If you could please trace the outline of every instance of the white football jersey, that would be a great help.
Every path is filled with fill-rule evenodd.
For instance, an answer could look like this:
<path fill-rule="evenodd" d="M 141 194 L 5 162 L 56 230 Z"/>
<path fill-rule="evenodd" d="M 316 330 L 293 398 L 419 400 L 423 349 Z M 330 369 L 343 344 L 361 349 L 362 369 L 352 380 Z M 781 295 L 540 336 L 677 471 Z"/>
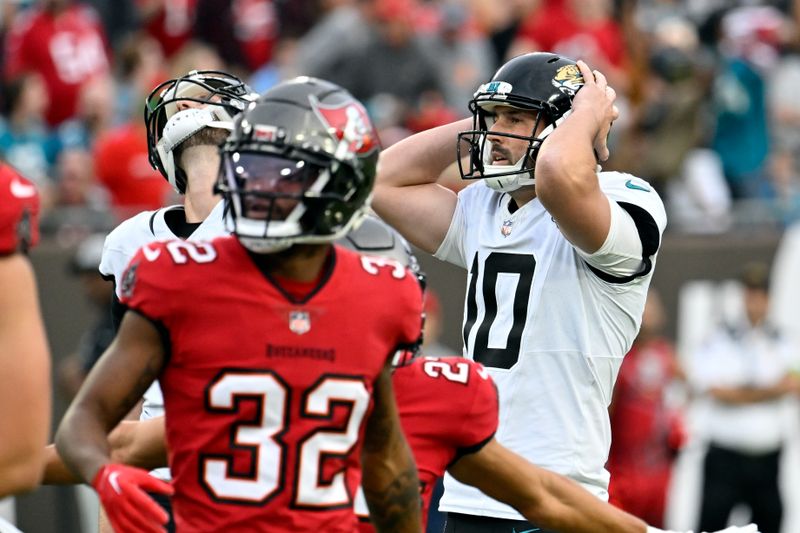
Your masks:
<path fill-rule="evenodd" d="M 621 362 L 638 332 L 656 253 L 666 222 L 665 208 L 657 193 L 645 181 L 628 174 L 605 172 L 598 174 L 602 191 L 625 210 L 613 223 L 605 244 L 592 255 L 580 252 L 568 242 L 537 198 L 511 213 L 507 210 L 511 196 L 491 190 L 480 181 L 462 190 L 450 228 L 435 257 L 468 269 L 463 327 L 464 355 L 484 364 L 499 388 L 500 424 L 496 439 L 540 467 L 568 476 L 599 497 L 606 499 L 609 475 L 605 468 L 611 438 L 608 408 Z M 491 499 L 477 489 L 458 483 L 448 474 L 440 510 L 520 520 L 524 518 L 511 507 Z M 634 261 L 639 276 L 614 265 L 631 264 L 631 254 L 620 248 L 615 224 L 632 224 L 629 212 L 650 214 L 649 240 L 644 249 L 652 252 L 645 261 Z"/>
<path fill-rule="evenodd" d="M 184 208 L 178 204 L 153 211 L 144 211 L 122 222 L 106 237 L 99 269 L 101 274 L 107 278 L 113 276 L 118 297 L 121 289 L 121 279 L 128 264 L 138 250 L 144 245 L 154 241 L 170 240 L 180 238 L 174 234 L 165 221 L 165 214 L 169 211 Z M 194 241 L 209 240 L 227 233 L 224 226 L 224 202 L 220 201 L 188 239 Z"/>
<path fill-rule="evenodd" d="M 154 241 L 170 240 L 180 238 L 174 234 L 165 221 L 165 213 L 172 210 L 183 209 L 183 206 L 175 205 L 152 211 L 144 211 L 124 221 L 106 237 L 99 268 L 101 274 L 105 277 L 113 277 L 118 297 L 120 289 L 122 277 L 128 264 L 138 250 L 143 246 Z M 219 201 L 206 218 L 188 238 L 193 241 L 210 240 L 216 237 L 227 234 L 224 223 L 224 201 Z M 163 396 L 159 385 L 156 380 L 144 394 L 140 419 L 144 420 L 164 415 L 164 405 Z M 154 475 L 163 479 L 169 479 L 169 470 L 164 468 L 153 471 Z"/>

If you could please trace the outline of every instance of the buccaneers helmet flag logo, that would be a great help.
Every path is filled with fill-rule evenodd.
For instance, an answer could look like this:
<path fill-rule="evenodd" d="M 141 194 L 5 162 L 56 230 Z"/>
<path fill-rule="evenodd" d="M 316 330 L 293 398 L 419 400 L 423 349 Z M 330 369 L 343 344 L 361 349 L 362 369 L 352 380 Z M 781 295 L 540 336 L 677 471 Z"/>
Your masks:
<path fill-rule="evenodd" d="M 371 123 L 365 108 L 357 102 L 350 101 L 338 106 L 326 106 L 312 97 L 312 107 L 327 129 L 333 132 L 337 139 L 347 141 L 349 151 L 358 154 L 368 153 L 377 147 L 377 136 L 372 128 Z"/>

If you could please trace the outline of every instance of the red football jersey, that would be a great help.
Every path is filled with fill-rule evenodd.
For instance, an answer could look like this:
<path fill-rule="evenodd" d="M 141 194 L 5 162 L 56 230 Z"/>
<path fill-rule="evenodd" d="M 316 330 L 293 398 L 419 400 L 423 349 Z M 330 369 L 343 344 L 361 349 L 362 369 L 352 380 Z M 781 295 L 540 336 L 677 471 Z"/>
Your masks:
<path fill-rule="evenodd" d="M 5 255 L 20 251 L 24 251 L 36 244 L 39 238 L 38 220 L 39 208 L 39 197 L 35 186 L 29 181 L 19 175 L 16 171 L 6 164 L 0 162 L 0 255 Z"/>
<path fill-rule="evenodd" d="M 446 468 L 462 454 L 477 451 L 493 437 L 498 425 L 498 399 L 495 385 L 480 363 L 459 357 L 420 357 L 407 365 L 399 367 L 393 372 L 393 386 L 403 429 L 414 456 L 418 471 L 423 509 L 423 523 L 426 523 L 435 481 L 444 474 Z M 360 532 L 371 533 L 375 529 L 368 523 L 366 505 L 358 504 L 357 511 L 362 520 Z"/>
<path fill-rule="evenodd" d="M 361 478 L 360 458 L 365 422 L 372 405 L 373 383 L 397 345 L 415 342 L 421 327 L 421 291 L 416 278 L 398 263 L 369 259 L 337 246 L 319 288 L 301 302 L 294 302 L 264 276 L 235 237 L 224 237 L 207 244 L 176 241 L 146 245 L 135 255 L 121 284 L 122 302 L 151 320 L 167 334 L 172 352 L 160 378 L 165 400 L 169 460 L 176 492 L 172 499 L 178 531 L 307 531 L 350 532 L 358 530 L 352 502 Z"/>
<path fill-rule="evenodd" d="M 56 15 L 37 7 L 21 14 L 13 23 L 9 31 L 6 46 L 5 77 L 11 78 L 27 71 L 35 71 L 42 75 L 50 98 L 47 120 L 53 126 L 74 115 L 82 85 L 94 76 L 109 73 L 109 60 L 104 32 L 96 13 L 91 8 L 75 3 Z"/>

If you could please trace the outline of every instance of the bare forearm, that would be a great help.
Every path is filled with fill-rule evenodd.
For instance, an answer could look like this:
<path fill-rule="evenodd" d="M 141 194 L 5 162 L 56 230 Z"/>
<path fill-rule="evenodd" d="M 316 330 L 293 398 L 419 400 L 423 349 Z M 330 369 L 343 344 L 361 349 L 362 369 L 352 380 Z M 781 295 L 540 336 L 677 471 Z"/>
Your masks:
<path fill-rule="evenodd" d="M 499 444 L 496 440 L 492 440 L 479 451 L 463 457 L 447 470 L 460 481 L 475 486 L 491 497 L 515 507 L 529 521 L 543 528 L 574 533 L 593 533 L 604 532 L 625 533 L 643 533 L 647 530 L 644 522 L 601 501 L 580 486 L 564 477 L 535 466 L 522 457 Z"/>
<path fill-rule="evenodd" d="M 8 462 L 0 462 L 0 472 L 2 472 L 2 476 L 0 476 L 0 497 L 27 492 L 36 488 L 41 480 L 42 469 L 41 454 L 35 452 L 31 455 L 20 456 L 15 458 L 7 456 Z"/>
<path fill-rule="evenodd" d="M 377 532 L 419 532 L 421 527 L 421 518 L 418 476 L 412 455 L 401 429 L 393 394 L 390 365 L 388 363 L 376 380 L 374 391 L 374 408 L 367 422 L 361 458 L 363 467 L 362 487 L 370 513 L 370 518 Z"/>
<path fill-rule="evenodd" d="M 460 121 L 428 130 L 407 138 L 388 148 L 381 154 L 376 187 L 401 187 L 434 183 L 445 170 L 452 164 L 456 157 L 457 137 L 459 132 L 471 128 L 471 119 L 465 119 Z"/>
<path fill-rule="evenodd" d="M 773 387 L 755 388 L 745 387 L 729 388 L 719 387 L 711 388 L 709 392 L 711 396 L 720 402 L 737 405 L 762 402 L 776 399 L 784 395 L 787 392 L 782 388 L 778 386 Z"/>
<path fill-rule="evenodd" d="M 457 133 L 469 127 L 469 121 L 460 121 L 414 135 L 392 146 L 381 154 L 374 192 L 372 206 L 380 217 L 395 228 L 414 245 L 430 253 L 435 252 L 445 237 L 457 205 L 456 192 L 436 182 L 440 176 L 456 160 Z M 425 220 L 427 224 L 420 224 L 419 220 Z"/>
<path fill-rule="evenodd" d="M 108 438 L 111 449 L 111 456 L 113 461 L 148 469 L 152 469 L 167 466 L 167 455 L 164 417 L 158 417 L 142 421 L 122 421 L 111 433 Z"/>
<path fill-rule="evenodd" d="M 376 454 L 364 454 L 364 474 L 362 485 L 370 514 L 370 519 L 377 532 L 415 532 L 421 529 L 419 483 L 416 469 L 410 451 L 402 441 L 388 453 L 388 460 Z"/>
<path fill-rule="evenodd" d="M 643 521 L 602 501 L 575 483 L 559 475 L 543 470 L 542 482 L 543 498 L 539 507 L 545 511 L 534 513 L 537 523 L 546 528 L 577 533 L 606 532 L 623 533 L 645 533 L 647 526 Z"/>
<path fill-rule="evenodd" d="M 82 405 L 73 403 L 63 418 L 56 435 L 55 444 L 58 452 L 67 467 L 82 479 L 82 481 L 90 483 L 101 466 L 111 461 L 110 450 L 107 438 L 108 428 L 104 427 L 95 416 L 90 415 Z"/>
<path fill-rule="evenodd" d="M 0 477 L 0 497 L 33 489 L 41 479 L 44 454 L 43 446 L 47 443 L 50 425 L 51 386 L 50 379 L 50 357 L 40 311 L 33 270 L 28 260 L 19 254 L 0 258 L 0 382 L 0 469 L 4 473 Z"/>
<path fill-rule="evenodd" d="M 598 201 L 599 186 L 596 175 L 596 162 L 608 160 L 609 155 L 607 140 L 611 125 L 620 113 L 614 104 L 616 93 L 607 83 L 605 76 L 596 70 L 592 71 L 586 63 L 579 60 L 577 64 L 584 82 L 572 101 L 572 111 L 544 142 L 537 159 L 536 166 L 537 193 L 542 203 L 560 224 L 559 216 L 551 211 L 550 206 L 555 205 L 567 195 L 574 195 L 578 198 L 589 197 Z M 583 213 L 590 218 L 596 213 Z"/>
<path fill-rule="evenodd" d="M 46 485 L 69 485 L 82 483 L 82 479 L 68 468 L 61 458 L 54 444 L 50 444 L 45 449 L 45 461 L 44 474 L 42 483 Z"/>
<path fill-rule="evenodd" d="M 537 193 L 543 204 L 551 197 L 560 198 L 569 194 L 583 194 L 598 187 L 596 172 L 597 162 L 592 143 L 596 129 L 595 118 L 588 112 L 575 111 L 545 140 L 536 161 L 536 181 Z"/>

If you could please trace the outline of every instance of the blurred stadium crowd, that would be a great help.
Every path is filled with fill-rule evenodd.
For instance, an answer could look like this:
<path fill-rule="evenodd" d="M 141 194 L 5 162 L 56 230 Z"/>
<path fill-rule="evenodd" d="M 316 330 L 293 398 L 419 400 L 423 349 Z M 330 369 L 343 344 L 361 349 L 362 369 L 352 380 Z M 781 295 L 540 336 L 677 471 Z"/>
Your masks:
<path fill-rule="evenodd" d="M 171 202 L 168 184 L 148 165 L 141 117 L 144 98 L 157 82 L 196 69 L 229 69 L 260 91 L 287 77 L 306 73 L 333 80 L 366 102 L 387 146 L 408 134 L 467 115 L 467 98 L 506 58 L 530 50 L 549 50 L 584 59 L 607 75 L 620 96 L 621 117 L 612 130 L 612 157 L 607 169 L 623 169 L 652 181 L 668 200 L 672 231 L 722 231 L 738 223 L 762 222 L 780 227 L 800 216 L 797 155 L 800 144 L 800 102 L 794 91 L 800 76 L 798 1 L 647 0 L 99 0 L 5 0 L 0 9 L 3 75 L 0 124 L 0 154 L 39 184 L 45 195 L 44 231 L 69 244 L 92 230 L 107 229 L 131 213 Z"/>
<path fill-rule="evenodd" d="M 179 202 L 169 184 L 149 164 L 142 112 L 146 96 L 158 83 L 196 69 L 226 70 L 238 75 L 260 92 L 285 79 L 305 73 L 335 81 L 366 103 L 386 147 L 412 133 L 468 116 L 467 103 L 475 89 L 511 56 L 534 50 L 547 50 L 582 59 L 605 74 L 617 92 L 621 114 L 611 131 L 611 157 L 604 168 L 629 172 L 650 181 L 664 197 L 670 219 L 667 234 L 715 234 L 765 228 L 780 234 L 800 218 L 800 0 L 34 0 L 1 0 L 0 5 L 0 156 L 38 184 L 43 200 L 42 235 L 66 250 L 86 241 L 75 257 L 75 273 L 95 272 L 103 239 L 89 235 L 105 234 L 134 213 Z M 656 301 L 618 386 L 614 440 L 638 448 L 642 456 L 632 457 L 631 448 L 612 449 L 610 468 L 621 468 L 614 503 L 642 507 L 653 525 L 665 511 L 664 496 L 677 450 L 687 445 L 686 422 L 680 422 L 686 393 L 673 394 L 674 381 L 684 382 L 688 370 L 676 366 L 673 343 L 663 335 L 663 312 Z M 693 491 L 677 495 L 672 526 L 685 520 L 700 489 L 696 479 Z M 62 385 L 71 397 L 81 380 L 82 367 L 62 367 Z M 100 336 L 107 342 L 108 324 L 99 324 L 81 341 L 96 358 Z M 625 502 L 632 492 L 645 494 L 648 483 L 654 487 L 656 502 Z M 107 294 L 87 288 L 87 295 L 101 310 Z M 781 276 L 789 279 L 800 258 L 799 251 Z M 740 310 L 743 304 L 723 291 L 721 298 Z M 792 381 L 784 392 L 788 395 L 800 392 L 800 382 Z M 625 468 L 637 468 L 641 479 L 624 478 Z M 783 531 L 800 522 L 793 513 Z M 692 474 L 680 473 L 681 482 L 692 483 Z M 791 300 L 800 287 L 778 296 Z M 799 416 L 790 429 L 796 442 Z M 642 460 L 661 469 L 648 471 Z M 652 431 L 637 435 L 643 424 Z M 643 390 L 641 376 L 651 378 Z"/>

